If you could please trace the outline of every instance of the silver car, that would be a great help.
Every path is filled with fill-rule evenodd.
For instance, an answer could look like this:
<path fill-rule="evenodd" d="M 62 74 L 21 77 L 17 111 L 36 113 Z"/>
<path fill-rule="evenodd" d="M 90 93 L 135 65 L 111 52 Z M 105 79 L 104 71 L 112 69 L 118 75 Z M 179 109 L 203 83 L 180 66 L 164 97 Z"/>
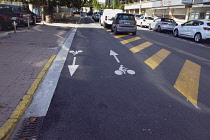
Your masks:
<path fill-rule="evenodd" d="M 133 14 L 122 13 L 118 13 L 118 15 L 117 13 L 114 19 L 111 27 L 111 31 L 115 33 L 113 34 L 118 34 L 119 32 L 132 33 L 132 35 L 136 35 L 137 29 L 135 18 Z"/>
<path fill-rule="evenodd" d="M 149 28 L 151 30 L 155 30 L 159 32 L 161 32 L 165 30 L 169 31 L 173 31 L 174 28 L 178 25 L 173 19 L 167 18 L 158 18 L 156 19 L 152 22 L 150 23 Z"/>

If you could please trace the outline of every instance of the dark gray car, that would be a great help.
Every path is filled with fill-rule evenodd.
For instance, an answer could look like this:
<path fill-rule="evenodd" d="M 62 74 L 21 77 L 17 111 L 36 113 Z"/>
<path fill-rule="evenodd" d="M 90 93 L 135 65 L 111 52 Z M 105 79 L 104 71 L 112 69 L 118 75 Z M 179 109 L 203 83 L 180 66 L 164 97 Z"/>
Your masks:
<path fill-rule="evenodd" d="M 133 14 L 122 13 L 118 13 L 118 15 L 117 13 L 114 19 L 111 27 L 111 31 L 115 33 L 116 34 L 120 33 L 118 32 L 133 33 L 131 34 L 136 35 L 137 29 L 135 18 Z"/>

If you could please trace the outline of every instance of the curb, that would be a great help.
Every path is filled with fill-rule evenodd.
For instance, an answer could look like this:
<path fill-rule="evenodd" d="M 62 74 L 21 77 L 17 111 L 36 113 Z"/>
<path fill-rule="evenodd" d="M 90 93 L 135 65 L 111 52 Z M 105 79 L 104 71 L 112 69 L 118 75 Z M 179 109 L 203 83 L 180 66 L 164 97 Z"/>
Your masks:
<path fill-rule="evenodd" d="M 27 108 L 28 106 L 31 102 L 34 96 L 37 89 L 41 83 L 47 72 L 49 68 L 54 60 L 56 56 L 57 55 L 52 55 L 48 61 L 45 65 L 44 67 L 35 80 L 30 87 L 26 93 L 22 98 L 17 106 L 13 112 L 10 116 L 8 120 L 0 127 L 0 140 L 7 140 L 10 136 L 15 128 L 19 120 Z"/>

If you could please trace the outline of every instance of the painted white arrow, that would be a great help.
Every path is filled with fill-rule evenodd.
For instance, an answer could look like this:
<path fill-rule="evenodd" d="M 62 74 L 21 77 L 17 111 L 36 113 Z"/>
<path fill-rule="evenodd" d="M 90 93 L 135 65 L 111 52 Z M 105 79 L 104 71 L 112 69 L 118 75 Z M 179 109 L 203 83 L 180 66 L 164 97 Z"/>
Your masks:
<path fill-rule="evenodd" d="M 79 51 L 68 51 L 71 53 L 75 56 L 76 55 L 83 52 L 82 50 L 77 50 Z"/>
<path fill-rule="evenodd" d="M 78 67 L 80 65 L 75 65 L 76 61 L 76 57 L 74 57 L 72 65 L 68 65 L 69 71 L 71 76 L 72 76 Z"/>
<path fill-rule="evenodd" d="M 111 50 L 110 51 L 110 55 L 113 55 L 117 62 L 120 63 L 120 62 L 116 55 L 118 55 L 118 54 Z"/>

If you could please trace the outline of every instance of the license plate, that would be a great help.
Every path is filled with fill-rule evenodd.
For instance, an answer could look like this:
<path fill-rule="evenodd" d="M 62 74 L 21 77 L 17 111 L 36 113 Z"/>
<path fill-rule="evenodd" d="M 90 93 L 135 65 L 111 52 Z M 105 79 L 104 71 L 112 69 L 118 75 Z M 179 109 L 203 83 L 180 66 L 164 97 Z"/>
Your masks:
<path fill-rule="evenodd" d="M 126 24 L 127 24 L 127 25 L 131 23 L 127 22 L 123 23 Z"/>

